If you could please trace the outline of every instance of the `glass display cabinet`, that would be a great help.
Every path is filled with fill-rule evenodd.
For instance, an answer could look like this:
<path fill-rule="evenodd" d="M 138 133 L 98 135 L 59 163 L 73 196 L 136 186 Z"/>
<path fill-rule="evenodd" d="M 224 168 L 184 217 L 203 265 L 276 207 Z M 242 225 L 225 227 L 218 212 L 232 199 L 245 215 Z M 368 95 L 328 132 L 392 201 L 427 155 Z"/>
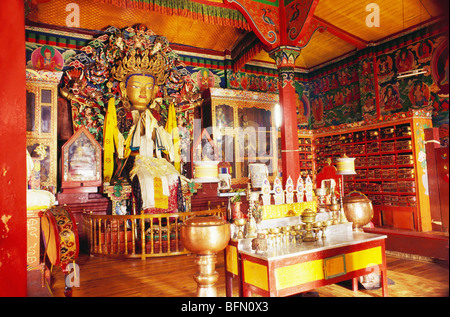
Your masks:
<path fill-rule="evenodd" d="M 60 80 L 62 72 L 39 71 L 26 69 L 26 121 L 27 149 L 35 163 L 33 178 L 37 183 L 35 187 L 40 189 L 47 190 L 55 194 L 57 190 L 57 86 Z"/>
<path fill-rule="evenodd" d="M 243 184 L 248 182 L 249 170 L 249 164 L 256 163 L 266 164 L 270 182 L 277 176 L 281 159 L 279 154 L 278 131 L 274 121 L 274 109 L 278 101 L 278 95 L 255 92 L 215 88 L 210 88 L 203 93 L 202 118 L 203 128 L 208 130 L 218 149 L 218 161 L 229 162 L 231 166 L 230 174 L 232 184 Z"/>

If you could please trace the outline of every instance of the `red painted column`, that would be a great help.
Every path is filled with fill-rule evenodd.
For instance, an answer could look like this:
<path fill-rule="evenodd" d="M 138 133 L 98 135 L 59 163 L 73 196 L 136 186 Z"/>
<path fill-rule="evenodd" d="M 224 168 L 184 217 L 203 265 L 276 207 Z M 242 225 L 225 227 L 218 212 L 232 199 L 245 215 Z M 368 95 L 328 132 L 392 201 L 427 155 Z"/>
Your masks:
<path fill-rule="evenodd" d="M 278 70 L 278 78 L 279 100 L 282 112 L 282 120 L 280 129 L 281 133 L 282 175 L 284 185 L 289 176 L 296 183 L 300 173 L 299 151 L 297 120 L 297 111 L 296 106 L 298 98 L 295 91 L 294 82 L 294 75 L 295 61 L 301 51 L 294 47 L 280 47 L 270 52 L 270 56 L 275 60 Z"/>
<path fill-rule="evenodd" d="M 0 17 L 2 30 L 0 34 L 0 41 L 3 45 L 0 49 L 0 116 L 1 120 L 0 129 L 0 276 L 0 297 L 13 296 L 27 296 L 27 265 L 26 252 L 27 244 L 26 213 L 26 127 L 25 50 L 24 0 L 10 0 L 1 2 Z"/>

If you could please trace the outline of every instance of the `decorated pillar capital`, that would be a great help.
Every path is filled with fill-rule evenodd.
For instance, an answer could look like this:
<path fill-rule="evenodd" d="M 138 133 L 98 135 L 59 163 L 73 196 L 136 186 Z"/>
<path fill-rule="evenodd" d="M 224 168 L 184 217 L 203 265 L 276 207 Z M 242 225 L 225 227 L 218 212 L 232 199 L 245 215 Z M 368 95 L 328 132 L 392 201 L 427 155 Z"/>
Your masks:
<path fill-rule="evenodd" d="M 277 68 L 294 68 L 296 60 L 300 54 L 301 50 L 297 47 L 293 46 L 280 46 L 276 48 L 269 52 L 269 56 L 274 60 L 277 66 Z"/>

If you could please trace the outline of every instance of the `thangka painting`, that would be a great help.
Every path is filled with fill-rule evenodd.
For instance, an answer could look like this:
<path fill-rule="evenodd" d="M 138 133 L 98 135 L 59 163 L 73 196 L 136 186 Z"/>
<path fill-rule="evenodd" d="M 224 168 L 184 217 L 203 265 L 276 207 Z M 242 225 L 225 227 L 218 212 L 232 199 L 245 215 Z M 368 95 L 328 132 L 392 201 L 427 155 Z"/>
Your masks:
<path fill-rule="evenodd" d="M 294 84 L 297 96 L 297 101 L 296 99 L 297 104 L 296 109 L 297 107 L 297 124 L 299 129 L 311 129 L 311 109 L 309 99 L 309 86 L 306 82 L 295 81 Z"/>
<path fill-rule="evenodd" d="M 37 48 L 32 52 L 31 57 L 32 68 L 36 70 L 46 70 L 54 72 L 57 71 L 62 71 L 64 64 L 64 60 L 62 55 L 56 48 L 46 45 Z"/>
<path fill-rule="evenodd" d="M 375 91 L 375 84 L 373 62 L 371 57 L 361 61 L 359 69 L 360 87 L 360 94 L 361 114 L 364 119 L 372 119 L 376 118 L 377 112 L 376 100 Z"/>
<path fill-rule="evenodd" d="M 448 93 L 449 89 L 448 78 L 448 38 L 441 36 L 435 37 L 429 37 L 392 51 L 377 57 L 378 76 L 380 107 L 380 115 L 387 115 L 398 112 L 404 112 L 411 109 L 418 110 L 429 110 L 433 111 L 433 126 L 447 125 L 448 130 Z M 426 71 L 426 73 L 408 77 L 400 78 L 396 77 L 403 72 L 420 69 Z"/>
<path fill-rule="evenodd" d="M 258 75 L 239 71 L 241 72 L 230 72 L 227 78 L 227 82 L 228 88 L 234 89 L 254 91 L 261 92 L 274 93 L 278 93 L 278 79 L 276 75 L 272 76 L 266 75 Z"/>
<path fill-rule="evenodd" d="M 362 117 L 360 103 L 360 89 L 358 69 L 360 64 L 354 63 L 350 65 L 346 65 L 331 73 L 324 75 L 312 80 L 310 84 L 310 93 L 309 91 L 312 115 L 312 125 L 314 129 L 359 121 Z"/>
<path fill-rule="evenodd" d="M 198 87 L 201 93 L 209 88 L 225 88 L 224 71 L 223 69 L 212 69 L 205 67 L 187 67 L 191 74 L 191 77 Z"/>

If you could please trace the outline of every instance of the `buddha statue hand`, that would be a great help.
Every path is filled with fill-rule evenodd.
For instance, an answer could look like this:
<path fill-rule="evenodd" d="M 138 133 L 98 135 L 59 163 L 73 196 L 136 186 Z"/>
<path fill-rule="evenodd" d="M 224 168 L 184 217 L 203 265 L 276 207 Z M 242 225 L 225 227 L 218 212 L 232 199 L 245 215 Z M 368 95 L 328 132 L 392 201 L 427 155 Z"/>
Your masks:
<path fill-rule="evenodd" d="M 155 98 L 151 104 L 149 108 L 152 109 L 159 109 L 163 101 L 163 98 L 159 97 L 160 98 Z"/>

